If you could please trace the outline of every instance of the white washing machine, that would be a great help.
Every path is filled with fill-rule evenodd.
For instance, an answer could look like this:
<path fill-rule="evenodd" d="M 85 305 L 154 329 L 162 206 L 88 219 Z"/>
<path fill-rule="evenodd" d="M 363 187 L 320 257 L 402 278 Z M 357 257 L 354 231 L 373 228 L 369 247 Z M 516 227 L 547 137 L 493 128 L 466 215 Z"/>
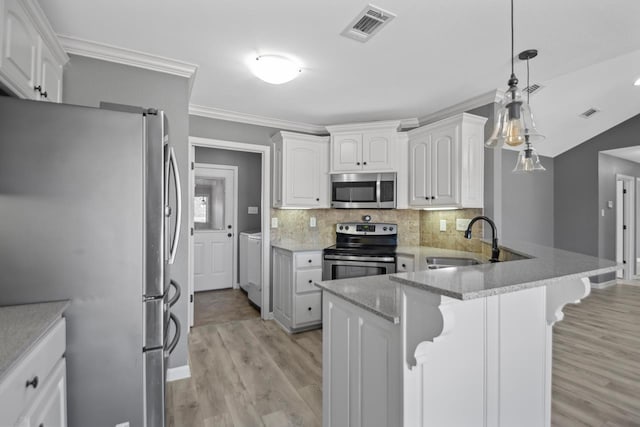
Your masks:
<path fill-rule="evenodd" d="M 242 232 L 239 237 L 240 243 L 240 271 L 239 276 L 241 288 L 247 291 L 250 301 L 259 307 L 261 306 L 262 298 L 262 237 L 261 232 Z"/>

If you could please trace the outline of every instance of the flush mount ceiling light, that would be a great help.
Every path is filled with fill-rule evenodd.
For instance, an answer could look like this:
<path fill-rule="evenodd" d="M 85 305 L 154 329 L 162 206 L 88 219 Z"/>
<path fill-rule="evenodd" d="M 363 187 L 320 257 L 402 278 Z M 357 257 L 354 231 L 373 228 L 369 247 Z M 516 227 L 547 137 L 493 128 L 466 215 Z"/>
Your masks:
<path fill-rule="evenodd" d="M 299 65 L 288 58 L 278 55 L 261 55 L 256 57 L 250 64 L 251 70 L 255 76 L 264 81 L 271 84 L 282 84 L 290 81 L 297 77 L 302 71 Z"/>
<path fill-rule="evenodd" d="M 509 87 L 505 94 L 500 106 L 501 107 L 496 119 L 493 133 L 490 138 L 486 141 L 485 146 L 491 148 L 499 148 L 506 144 L 510 146 L 518 146 L 526 142 L 531 142 L 544 139 L 544 136 L 537 131 L 530 108 L 528 103 L 523 102 L 521 91 L 517 88 L 518 80 L 514 71 L 514 25 L 513 0 L 511 0 L 511 73 L 508 83 Z M 520 59 L 531 59 L 537 55 L 537 51 L 533 50 L 529 50 L 520 54 Z M 529 138 L 524 138 L 526 134 Z"/>

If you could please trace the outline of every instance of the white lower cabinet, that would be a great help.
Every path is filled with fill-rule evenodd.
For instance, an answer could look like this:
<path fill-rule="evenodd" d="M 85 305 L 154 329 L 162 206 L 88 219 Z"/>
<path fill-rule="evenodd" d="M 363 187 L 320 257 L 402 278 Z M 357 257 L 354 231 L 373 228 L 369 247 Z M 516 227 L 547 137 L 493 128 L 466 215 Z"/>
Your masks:
<path fill-rule="evenodd" d="M 323 427 L 360 426 L 377 427 L 402 426 L 401 401 L 401 356 L 400 325 L 389 322 L 326 292 L 323 297 Z"/>
<path fill-rule="evenodd" d="M 294 252 L 274 247 L 272 254 L 274 317 L 288 332 L 295 332 L 321 326 L 322 320 L 321 304 L 322 298 L 321 291 L 313 284 L 322 280 L 322 251 L 310 251 Z"/>
<path fill-rule="evenodd" d="M 414 256 L 406 255 L 397 255 L 396 262 L 396 273 L 407 272 L 415 272 L 415 261 Z"/>
<path fill-rule="evenodd" d="M 66 427 L 67 423 L 66 398 L 66 362 L 63 356 L 66 344 L 65 327 L 65 321 L 62 317 L 7 374 L 0 383 L 0 426 L 41 427 Z"/>

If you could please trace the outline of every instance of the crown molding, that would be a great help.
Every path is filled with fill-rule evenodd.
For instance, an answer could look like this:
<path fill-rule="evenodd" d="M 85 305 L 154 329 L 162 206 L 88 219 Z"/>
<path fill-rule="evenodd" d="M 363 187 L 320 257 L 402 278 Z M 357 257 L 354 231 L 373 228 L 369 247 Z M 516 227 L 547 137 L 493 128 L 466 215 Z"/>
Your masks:
<path fill-rule="evenodd" d="M 57 35 L 58 39 L 67 53 L 101 60 L 135 67 L 178 76 L 188 79 L 189 83 L 189 96 L 195 80 L 198 65 L 160 56 L 101 43 L 64 35 Z"/>
<path fill-rule="evenodd" d="M 52 52 L 57 61 L 64 65 L 69 61 L 69 57 L 63 48 L 48 20 L 44 12 L 36 0 L 24 0 L 22 4 L 25 10 L 34 23 L 45 44 Z"/>
<path fill-rule="evenodd" d="M 421 125 L 429 124 L 470 110 L 476 108 L 492 103 L 496 103 L 501 101 L 505 92 L 497 89 L 485 93 L 462 102 L 430 114 L 419 118 L 418 120 Z"/>
<path fill-rule="evenodd" d="M 192 104 L 189 104 L 189 114 L 192 115 L 222 120 L 249 124 L 268 127 L 277 129 L 301 132 L 318 135 L 324 135 L 328 132 L 325 126 L 316 125 L 261 116 L 221 109 Z"/>

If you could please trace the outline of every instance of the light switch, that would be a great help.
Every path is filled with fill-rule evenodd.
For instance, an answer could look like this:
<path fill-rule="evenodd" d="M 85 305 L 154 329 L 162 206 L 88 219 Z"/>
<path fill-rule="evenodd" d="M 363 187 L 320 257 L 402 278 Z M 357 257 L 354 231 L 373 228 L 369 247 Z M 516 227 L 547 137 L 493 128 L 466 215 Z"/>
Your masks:
<path fill-rule="evenodd" d="M 466 231 L 471 220 L 470 219 L 458 218 L 456 220 L 456 230 L 459 231 Z"/>
<path fill-rule="evenodd" d="M 278 219 L 277 217 L 273 217 L 271 220 L 271 227 L 274 228 L 278 228 Z"/>
<path fill-rule="evenodd" d="M 446 231 L 447 227 L 447 221 L 445 220 L 440 220 L 440 231 Z"/>
<path fill-rule="evenodd" d="M 316 217 L 310 217 L 310 227 L 316 227 L 317 223 L 316 222 Z"/>
<path fill-rule="evenodd" d="M 607 206 L 610 210 L 611 209 L 614 207 L 613 201 L 609 201 L 607 202 Z"/>
<path fill-rule="evenodd" d="M 258 214 L 258 207 L 254 206 L 249 206 L 248 209 L 248 214 Z"/>

